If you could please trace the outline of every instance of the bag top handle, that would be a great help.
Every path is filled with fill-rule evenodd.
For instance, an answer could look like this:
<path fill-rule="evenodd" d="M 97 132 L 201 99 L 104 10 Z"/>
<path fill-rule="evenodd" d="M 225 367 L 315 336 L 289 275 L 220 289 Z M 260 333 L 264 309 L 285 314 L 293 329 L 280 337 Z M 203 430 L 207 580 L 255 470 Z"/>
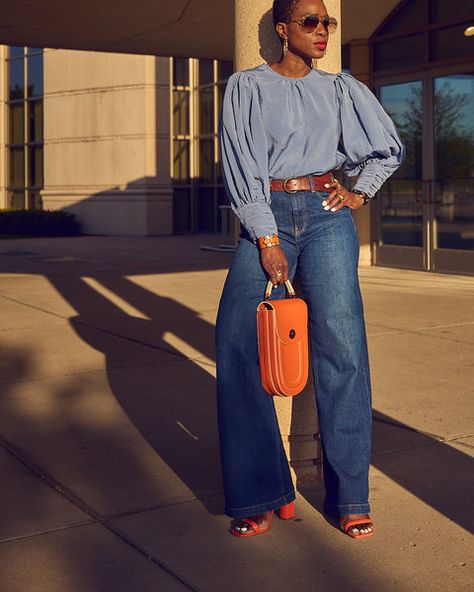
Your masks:
<path fill-rule="evenodd" d="M 291 298 L 295 298 L 296 294 L 294 289 L 290 280 L 289 279 L 285 281 L 285 285 L 287 289 L 289 297 Z M 265 292 L 265 299 L 270 299 L 272 291 L 272 289 L 276 286 L 274 286 L 272 281 L 268 281 Z"/>

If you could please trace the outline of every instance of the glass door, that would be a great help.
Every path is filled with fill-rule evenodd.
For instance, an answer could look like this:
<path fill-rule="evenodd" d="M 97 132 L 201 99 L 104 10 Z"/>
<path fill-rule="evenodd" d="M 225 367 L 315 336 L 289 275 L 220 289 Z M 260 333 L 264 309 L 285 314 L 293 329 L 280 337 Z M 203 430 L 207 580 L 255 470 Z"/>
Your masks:
<path fill-rule="evenodd" d="M 474 74 L 460 67 L 451 68 L 449 74 L 439 70 L 429 71 L 414 79 L 379 85 L 378 91 L 379 99 L 396 124 L 407 151 L 406 159 L 400 169 L 383 186 L 373 207 L 376 264 L 434 271 L 474 273 Z"/>
<path fill-rule="evenodd" d="M 431 243 L 431 269 L 442 271 L 474 272 L 474 86 L 474 72 L 433 76 L 433 81 L 434 173 L 430 202 L 431 208 L 430 214 L 432 230 Z"/>
<path fill-rule="evenodd" d="M 426 239 L 425 225 L 426 213 L 426 187 L 423 181 L 424 139 L 424 82 L 420 79 L 379 86 L 379 100 L 396 125 L 406 149 L 406 158 L 399 170 L 386 182 L 378 193 L 377 199 L 373 204 L 373 217 L 375 221 L 374 233 L 376 238 L 375 255 L 377 264 L 418 269 L 425 267 L 424 255 Z"/>

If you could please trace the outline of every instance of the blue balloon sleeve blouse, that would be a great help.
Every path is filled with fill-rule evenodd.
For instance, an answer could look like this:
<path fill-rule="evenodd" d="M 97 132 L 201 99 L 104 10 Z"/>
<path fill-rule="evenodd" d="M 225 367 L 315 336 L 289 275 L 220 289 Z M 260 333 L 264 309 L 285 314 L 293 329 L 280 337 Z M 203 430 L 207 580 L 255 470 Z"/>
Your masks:
<path fill-rule="evenodd" d="M 314 68 L 302 78 L 292 78 L 279 74 L 264 63 L 254 68 L 234 73 L 229 77 L 219 121 L 219 138 L 225 188 L 233 210 L 253 239 L 269 234 L 277 234 L 277 228 L 270 206 L 271 199 L 269 180 L 290 178 L 314 174 L 322 174 L 342 167 L 348 176 L 359 176 L 353 188 L 373 197 L 382 184 L 400 165 L 404 156 L 404 148 L 392 121 L 374 95 L 363 83 L 346 73 L 332 74 Z"/>

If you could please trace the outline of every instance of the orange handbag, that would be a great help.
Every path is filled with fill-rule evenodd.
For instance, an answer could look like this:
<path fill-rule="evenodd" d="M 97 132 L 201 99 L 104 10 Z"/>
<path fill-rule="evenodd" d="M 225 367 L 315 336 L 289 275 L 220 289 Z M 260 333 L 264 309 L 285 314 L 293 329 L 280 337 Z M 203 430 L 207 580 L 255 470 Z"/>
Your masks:
<path fill-rule="evenodd" d="M 298 394 L 305 388 L 308 378 L 308 316 L 307 305 L 303 299 L 297 298 L 290 280 L 285 283 L 289 297 L 284 299 L 270 300 L 273 285 L 271 281 L 266 285 L 265 298 L 257 307 L 258 348 L 261 379 L 263 387 L 268 394 L 280 396 L 294 396 Z"/>

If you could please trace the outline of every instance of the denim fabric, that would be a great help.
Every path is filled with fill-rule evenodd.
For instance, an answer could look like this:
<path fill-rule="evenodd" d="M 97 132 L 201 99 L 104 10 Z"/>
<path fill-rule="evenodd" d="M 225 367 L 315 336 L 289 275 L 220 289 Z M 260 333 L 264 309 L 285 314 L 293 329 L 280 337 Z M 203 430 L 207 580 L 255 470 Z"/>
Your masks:
<path fill-rule="evenodd" d="M 321 203 L 329 193 L 301 191 L 292 195 L 282 192 L 273 192 L 271 206 L 278 228 L 281 245 L 288 259 L 291 280 L 297 272 L 309 308 L 311 353 L 324 458 L 323 463 L 326 492 L 325 509 L 332 514 L 368 513 L 368 472 L 370 460 L 371 425 L 371 392 L 363 309 L 357 273 L 359 241 L 350 210 L 346 207 L 336 212 L 325 211 Z M 275 509 L 293 500 L 295 493 L 278 425 L 273 399 L 262 389 L 258 362 L 256 308 L 263 296 L 267 279 L 260 262 L 258 249 L 244 230 L 225 283 L 219 308 L 216 328 L 218 421 L 227 515 L 234 517 L 244 517 Z M 285 288 L 280 286 L 273 291 L 273 298 L 285 297 Z"/>

